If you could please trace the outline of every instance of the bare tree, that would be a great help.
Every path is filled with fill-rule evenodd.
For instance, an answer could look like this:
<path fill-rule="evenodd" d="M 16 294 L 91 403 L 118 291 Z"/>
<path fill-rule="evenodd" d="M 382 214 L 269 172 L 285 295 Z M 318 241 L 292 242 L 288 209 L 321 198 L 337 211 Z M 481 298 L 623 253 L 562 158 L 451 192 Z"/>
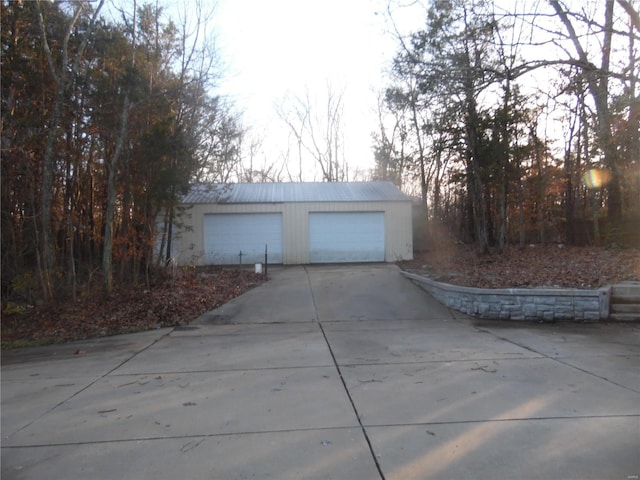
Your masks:
<path fill-rule="evenodd" d="M 583 38 L 577 30 L 575 22 L 572 18 L 590 22 L 596 26 L 596 19 L 589 19 L 573 13 L 559 0 L 548 0 L 565 29 L 568 40 L 572 43 L 577 58 L 573 58 L 573 63 L 580 68 L 586 80 L 588 90 L 594 102 L 597 121 L 597 133 L 605 164 L 610 169 L 611 179 L 607 187 L 608 191 L 608 217 L 614 224 L 621 219 L 622 213 L 621 173 L 619 168 L 618 147 L 612 134 L 612 119 L 610 78 L 612 78 L 612 48 L 614 36 L 617 32 L 614 25 L 614 12 L 615 0 L 606 0 L 604 7 L 604 16 L 603 23 L 597 28 L 602 32 L 599 65 L 595 65 L 589 55 L 588 47 L 583 44 Z M 638 15 L 629 2 L 619 0 L 618 2 L 629 17 L 633 25 L 638 29 L 640 25 L 637 25 Z M 634 77 L 634 72 L 630 72 L 630 76 Z"/>
<path fill-rule="evenodd" d="M 274 160 L 269 160 L 266 156 L 263 149 L 263 138 L 253 135 L 245 135 L 247 142 L 242 142 L 240 148 L 243 161 L 239 167 L 238 177 L 240 181 L 251 183 L 281 182 L 283 178 L 282 174 L 286 165 L 285 162 L 278 162 Z M 262 155 L 262 161 L 259 160 Z"/>
<path fill-rule="evenodd" d="M 348 163 L 345 157 L 343 132 L 344 128 L 344 121 L 343 117 L 344 105 L 343 100 L 344 90 L 336 91 L 328 81 L 326 87 L 326 96 L 322 98 L 312 98 L 307 90 L 304 97 L 297 97 L 286 104 L 280 106 L 278 114 L 288 127 L 297 146 L 300 175 L 301 180 L 306 157 L 312 161 L 320 170 L 323 181 L 348 181 L 349 177 Z"/>
<path fill-rule="evenodd" d="M 399 187 L 403 186 L 407 160 L 408 156 L 406 152 L 407 142 L 407 129 L 404 109 L 392 109 L 384 95 L 379 95 L 377 104 L 378 122 L 378 131 L 373 134 L 375 167 L 372 177 L 376 180 L 389 180 Z"/>

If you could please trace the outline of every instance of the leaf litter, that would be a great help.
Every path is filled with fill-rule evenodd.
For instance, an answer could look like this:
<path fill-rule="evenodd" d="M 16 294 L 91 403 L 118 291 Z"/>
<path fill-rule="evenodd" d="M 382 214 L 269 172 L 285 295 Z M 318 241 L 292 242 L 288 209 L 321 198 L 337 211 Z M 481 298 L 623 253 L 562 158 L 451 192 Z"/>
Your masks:
<path fill-rule="evenodd" d="M 480 288 L 538 288 L 542 287 L 592 289 L 625 281 L 640 281 L 640 248 L 621 248 L 577 247 L 551 244 L 546 246 L 538 245 L 519 247 L 508 247 L 503 254 L 485 255 L 477 254 L 472 248 L 462 245 L 457 245 L 416 254 L 414 260 L 400 263 L 401 268 L 408 271 L 425 275 L 436 280 L 456 285 Z"/>
<path fill-rule="evenodd" d="M 24 313 L 3 314 L 1 325 L 2 348 L 58 343 L 170 327 L 187 325 L 204 313 L 216 308 L 265 281 L 264 276 L 243 269 L 226 269 L 219 267 L 199 271 L 184 269 L 177 275 L 159 279 L 152 285 L 128 285 L 119 288 L 109 295 L 96 291 L 79 297 L 76 303 L 71 299 L 26 309 Z M 84 350 L 74 350 L 75 356 L 84 354 Z"/>

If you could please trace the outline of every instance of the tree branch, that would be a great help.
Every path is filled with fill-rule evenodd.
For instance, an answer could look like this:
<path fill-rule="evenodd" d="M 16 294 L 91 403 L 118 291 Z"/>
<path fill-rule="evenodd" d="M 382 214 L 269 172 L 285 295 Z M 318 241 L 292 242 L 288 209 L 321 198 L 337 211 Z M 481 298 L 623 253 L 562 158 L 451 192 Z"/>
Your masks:
<path fill-rule="evenodd" d="M 625 11 L 629 16 L 632 22 L 632 23 L 636 30 L 640 31 L 640 15 L 633 7 L 628 0 L 616 0 L 619 4 Z"/>

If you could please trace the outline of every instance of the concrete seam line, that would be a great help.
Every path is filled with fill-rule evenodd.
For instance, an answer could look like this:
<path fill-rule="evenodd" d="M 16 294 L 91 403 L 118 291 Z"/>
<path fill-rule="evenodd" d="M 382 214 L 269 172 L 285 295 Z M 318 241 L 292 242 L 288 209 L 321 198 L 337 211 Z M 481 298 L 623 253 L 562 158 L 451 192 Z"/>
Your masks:
<path fill-rule="evenodd" d="M 320 431 L 357 430 L 358 426 L 350 427 L 333 427 L 311 428 L 300 428 L 273 430 L 253 431 L 249 430 L 245 431 L 218 433 L 210 433 L 192 434 L 161 436 L 148 436 L 128 438 L 119 438 L 104 440 L 95 440 L 66 442 L 52 443 L 5 445 L 1 445 L 0 449 L 5 450 L 28 448 L 59 447 L 72 446 L 110 444 L 121 443 L 131 443 L 143 441 L 159 441 L 172 440 L 195 439 L 203 439 L 238 436 L 249 435 L 268 435 L 284 433 L 290 433 Z"/>
<path fill-rule="evenodd" d="M 335 367 L 348 399 L 351 405 L 374 462 L 380 476 L 381 480 L 385 480 L 384 474 L 379 463 L 371 441 L 363 424 L 358 410 L 347 386 L 340 367 L 336 359 L 334 352 L 325 332 L 323 326 L 319 317 L 314 293 L 312 288 L 308 270 L 306 266 L 304 266 L 305 272 L 309 286 L 315 314 L 317 322 L 321 331 L 330 354 Z"/>
<path fill-rule="evenodd" d="M 586 369 L 581 368 L 566 361 L 561 358 L 551 356 L 520 343 L 494 333 L 489 330 L 479 329 L 480 332 L 488 334 L 498 339 L 512 344 L 540 355 L 544 358 L 548 359 L 560 364 L 579 371 L 612 384 L 629 391 L 636 393 L 640 393 L 640 391 L 616 382 L 606 377 L 594 373 Z M 628 355 L 621 355 L 627 358 Z"/>
<path fill-rule="evenodd" d="M 176 327 L 173 327 L 170 331 L 160 336 L 143 348 L 139 350 L 134 352 L 131 356 L 124 360 L 119 364 L 106 373 L 101 377 L 98 380 L 105 377 L 109 376 L 109 375 L 140 354 L 150 348 L 161 340 L 167 337 L 174 331 Z"/>
<path fill-rule="evenodd" d="M 84 386 L 56 404 L 45 412 L 40 415 L 17 430 L 9 435 L 8 438 L 20 432 L 28 427 L 41 418 L 50 413 L 65 403 L 91 387 L 101 380 L 110 375 L 114 371 L 136 356 L 149 348 L 163 338 L 169 335 L 173 329 L 165 334 L 164 334 L 159 337 L 140 350 L 135 352 L 129 357 L 107 372 L 97 377 Z"/>

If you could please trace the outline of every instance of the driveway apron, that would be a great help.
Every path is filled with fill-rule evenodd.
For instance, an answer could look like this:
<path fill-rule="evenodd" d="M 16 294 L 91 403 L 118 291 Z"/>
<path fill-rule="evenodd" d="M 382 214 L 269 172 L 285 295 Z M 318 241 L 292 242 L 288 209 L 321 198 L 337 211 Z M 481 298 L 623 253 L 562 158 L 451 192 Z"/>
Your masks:
<path fill-rule="evenodd" d="M 270 280 L 186 326 L 61 345 L 2 352 L 2 453 L 2 479 L 415 479 L 639 479 L 640 462 L 640 324 L 536 324 L 481 321 L 450 311 L 406 279 L 395 265 L 369 264 L 365 265 L 277 267 L 269 270 Z"/>

